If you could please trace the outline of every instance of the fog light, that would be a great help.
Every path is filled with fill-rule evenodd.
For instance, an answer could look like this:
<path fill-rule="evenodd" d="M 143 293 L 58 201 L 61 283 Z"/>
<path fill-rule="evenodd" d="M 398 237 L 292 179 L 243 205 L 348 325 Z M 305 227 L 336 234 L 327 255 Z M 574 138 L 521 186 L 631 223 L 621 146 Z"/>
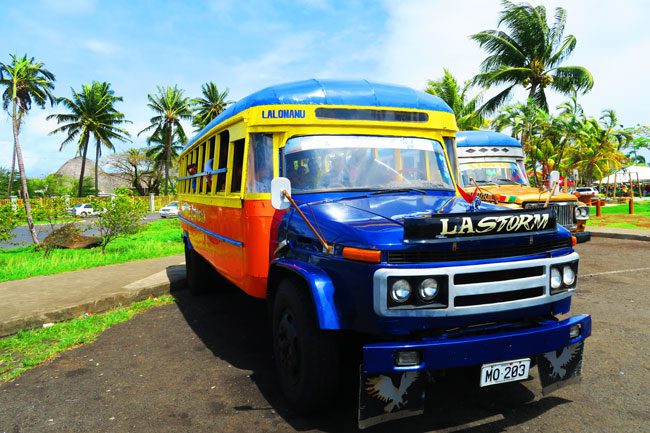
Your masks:
<path fill-rule="evenodd" d="M 420 356 L 419 352 L 415 351 L 399 351 L 395 353 L 395 366 L 415 366 L 420 364 Z"/>
<path fill-rule="evenodd" d="M 390 295 L 393 300 L 398 303 L 402 303 L 406 301 L 409 297 L 411 293 L 411 287 L 408 281 L 404 279 L 400 279 L 395 281 L 392 286 L 390 291 Z"/>
<path fill-rule="evenodd" d="M 576 277 L 575 273 L 571 266 L 567 265 L 566 264 L 563 268 L 563 278 L 562 278 L 564 285 L 568 286 L 572 286 L 575 283 Z"/>
<path fill-rule="evenodd" d="M 438 293 L 438 284 L 436 280 L 432 278 L 427 278 L 420 283 L 419 290 L 419 294 L 421 299 L 428 302 L 434 299 Z"/>
<path fill-rule="evenodd" d="M 562 283 L 562 277 L 561 273 L 559 269 L 555 267 L 552 267 L 551 270 L 550 280 L 550 284 L 552 289 L 558 289 L 561 287 Z"/>
<path fill-rule="evenodd" d="M 574 338 L 578 337 L 581 333 L 581 325 L 579 324 L 575 325 L 572 325 L 570 328 L 569 333 L 569 337 L 573 339 Z"/>

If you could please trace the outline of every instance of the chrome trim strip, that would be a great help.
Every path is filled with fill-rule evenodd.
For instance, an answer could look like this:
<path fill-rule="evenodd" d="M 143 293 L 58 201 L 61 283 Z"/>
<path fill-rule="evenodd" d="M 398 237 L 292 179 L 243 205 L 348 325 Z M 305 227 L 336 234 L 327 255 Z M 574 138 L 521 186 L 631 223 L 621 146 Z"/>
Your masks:
<path fill-rule="evenodd" d="M 378 315 L 386 317 L 437 317 L 458 316 L 489 313 L 531 307 L 561 300 L 571 296 L 575 293 L 575 287 L 555 295 L 550 295 L 549 278 L 551 265 L 579 260 L 579 255 L 575 252 L 563 256 L 512 262 L 493 263 L 463 266 L 452 266 L 437 268 L 380 268 L 373 275 L 374 309 Z M 387 304 L 387 277 L 435 276 L 437 275 L 448 275 L 448 285 L 449 307 L 442 309 L 402 309 L 389 310 Z M 544 295 L 536 297 L 490 304 L 454 307 L 455 296 L 476 295 L 526 289 L 544 286 Z M 454 285 L 454 275 L 461 274 L 500 271 L 534 267 L 544 266 L 544 274 L 540 276 L 484 283 L 462 284 Z"/>
<path fill-rule="evenodd" d="M 185 222 L 191 226 L 205 233 L 214 238 L 221 240 L 239 247 L 243 247 L 243 242 L 237 241 L 217 234 L 194 223 L 190 221 L 178 214 L 179 219 Z"/>

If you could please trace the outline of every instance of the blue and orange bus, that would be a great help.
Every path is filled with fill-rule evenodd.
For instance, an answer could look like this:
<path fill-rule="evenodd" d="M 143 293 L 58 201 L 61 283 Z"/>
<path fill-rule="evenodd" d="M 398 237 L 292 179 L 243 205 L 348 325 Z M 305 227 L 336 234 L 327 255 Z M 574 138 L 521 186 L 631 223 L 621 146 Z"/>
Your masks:
<path fill-rule="evenodd" d="M 304 413 L 322 407 L 338 389 L 342 358 L 358 359 L 361 366 L 359 421 L 361 427 L 399 416 L 421 413 L 427 373 L 435 370 L 480 365 L 482 387 L 526 378 L 532 362 L 549 371 L 542 383 L 547 390 L 578 377 L 584 339 L 590 335 L 590 315 L 558 320 L 556 315 L 567 313 L 575 290 L 578 259 L 570 233 L 556 223 L 555 215 L 549 209 L 515 210 L 463 200 L 456 189 L 455 117 L 450 108 L 437 97 L 405 87 L 358 81 L 308 80 L 265 88 L 231 105 L 193 138 L 180 156 L 179 183 L 180 217 L 185 245 L 188 285 L 195 294 L 215 287 L 214 270 L 253 297 L 268 299 L 279 382 L 290 405 Z M 355 351 L 341 351 L 341 336 L 354 336 Z M 562 361 L 562 376 L 552 374 L 558 358 Z"/>

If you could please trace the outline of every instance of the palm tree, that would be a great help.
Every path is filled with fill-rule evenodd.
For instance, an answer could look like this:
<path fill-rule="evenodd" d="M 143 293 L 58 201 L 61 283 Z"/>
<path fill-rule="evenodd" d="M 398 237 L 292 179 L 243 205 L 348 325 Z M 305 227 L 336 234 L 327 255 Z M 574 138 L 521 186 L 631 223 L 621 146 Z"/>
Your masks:
<path fill-rule="evenodd" d="M 202 92 L 203 98 L 195 98 L 190 101 L 192 111 L 194 112 L 194 117 L 192 124 L 197 130 L 201 130 L 230 105 L 234 102 L 225 99 L 228 97 L 229 91 L 228 87 L 221 93 L 214 82 L 210 82 L 202 85 Z"/>
<path fill-rule="evenodd" d="M 442 78 L 436 81 L 432 80 L 428 80 L 426 92 L 439 97 L 445 101 L 455 113 L 457 126 L 461 130 L 476 130 L 482 128 L 485 119 L 477 110 L 483 91 L 480 91 L 474 98 L 469 99 L 468 93 L 472 85 L 469 79 L 461 87 L 458 82 L 449 71 L 448 69 L 444 68 L 444 74 Z"/>
<path fill-rule="evenodd" d="M 510 33 L 498 30 L 486 30 L 470 36 L 490 54 L 481 64 L 481 72 L 474 79 L 474 83 L 487 87 L 504 84 L 509 85 L 484 104 L 481 110 L 486 113 L 492 112 L 502 105 L 510 97 L 515 86 L 522 85 L 528 90 L 528 98 L 533 100 L 547 112 L 548 108 L 545 90 L 548 87 L 563 94 L 569 94 L 575 91 L 588 92 L 593 86 L 593 77 L 586 68 L 578 66 L 562 66 L 563 61 L 572 53 L 576 46 L 576 39 L 573 35 L 563 36 L 566 22 L 566 11 L 561 7 L 556 8 L 553 25 L 549 27 L 545 7 L 541 6 L 534 7 L 526 3 L 517 4 L 504 0 L 498 26 L 504 24 Z"/>
<path fill-rule="evenodd" d="M 600 179 L 621 166 L 626 161 L 626 155 L 620 150 L 630 142 L 632 137 L 629 132 L 618 128 L 618 120 L 614 110 L 603 110 L 599 120 L 591 118 L 581 123 L 581 130 L 577 138 L 576 146 L 571 149 L 570 156 L 570 165 L 578 169 L 585 184 L 590 185 L 596 178 Z"/>
<path fill-rule="evenodd" d="M 158 93 L 154 95 L 150 94 L 148 96 L 149 103 L 146 105 L 154 111 L 157 115 L 150 119 L 150 125 L 138 133 L 138 135 L 148 131 L 154 131 L 148 140 L 150 142 L 153 137 L 161 138 L 164 146 L 165 195 L 169 194 L 169 185 L 170 181 L 169 172 L 172 161 L 174 138 L 181 145 L 187 141 L 187 137 L 181 124 L 181 120 L 192 120 L 192 113 L 189 104 L 189 98 L 183 96 L 183 90 L 169 86 L 164 88 L 157 86 Z"/>
<path fill-rule="evenodd" d="M 78 196 L 82 196 L 86 159 L 90 139 L 93 135 L 97 143 L 97 157 L 95 163 L 95 190 L 98 191 L 98 161 L 101 151 L 102 144 L 110 149 L 114 148 L 111 140 L 129 141 L 129 133 L 118 125 L 127 123 L 123 114 L 115 110 L 114 103 L 123 99 L 115 96 L 108 83 L 93 82 L 82 86 L 81 92 L 77 92 L 72 88 L 72 98 L 59 97 L 57 101 L 68 109 L 70 113 L 49 115 L 48 119 L 52 118 L 56 119 L 58 124 L 64 124 L 53 131 L 49 135 L 62 132 L 67 133 L 66 139 L 61 143 L 60 151 L 67 144 L 77 140 L 78 146 L 78 154 L 82 157 L 78 192 Z"/>
<path fill-rule="evenodd" d="M 101 156 L 101 149 L 102 145 L 108 149 L 116 151 L 112 141 L 114 139 L 123 142 L 130 142 L 130 136 L 129 132 L 118 126 L 131 122 L 125 119 L 124 114 L 115 110 L 114 103 L 123 101 L 123 97 L 118 97 L 114 95 L 114 91 L 110 88 L 110 84 L 104 82 L 102 83 L 96 83 L 96 91 L 100 93 L 102 100 L 107 100 L 109 104 L 100 117 L 100 121 L 96 125 L 93 131 L 96 140 L 95 177 L 94 181 L 95 187 L 95 194 L 99 193 L 98 179 L 99 167 L 99 160 Z"/>
<path fill-rule="evenodd" d="M 32 102 L 44 109 L 48 100 L 53 106 L 56 99 L 51 92 L 54 88 L 55 75 L 44 68 L 44 64 L 26 56 L 19 57 L 12 54 L 10 64 L 0 63 L 0 69 L 1 73 L 0 84 L 6 87 L 3 96 L 3 108 L 8 111 L 11 105 L 10 116 L 12 120 L 14 143 L 14 153 L 19 169 L 22 196 L 24 203 L 29 231 L 35 244 L 39 244 L 32 217 L 23 158 L 19 140 L 19 133 L 24 117 L 31 108 Z M 9 187 L 11 190 L 11 181 Z"/>

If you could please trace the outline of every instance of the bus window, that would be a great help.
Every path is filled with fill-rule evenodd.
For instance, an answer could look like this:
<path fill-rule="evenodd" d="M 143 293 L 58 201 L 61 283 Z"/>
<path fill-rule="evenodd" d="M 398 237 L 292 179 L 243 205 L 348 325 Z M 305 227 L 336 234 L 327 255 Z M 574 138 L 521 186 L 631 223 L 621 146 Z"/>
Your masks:
<path fill-rule="evenodd" d="M 204 164 L 206 152 L 205 151 L 206 147 L 206 143 L 205 142 L 200 145 L 199 150 L 199 157 L 198 168 L 197 166 L 198 173 L 202 173 L 204 170 Z M 200 177 L 198 180 L 198 193 L 202 193 L 203 189 L 204 177 Z"/>
<path fill-rule="evenodd" d="M 205 169 L 206 173 L 211 171 L 214 170 L 214 165 L 215 143 L 215 138 L 214 136 L 209 139 L 208 145 L 209 149 L 208 158 L 206 162 Z M 205 176 L 206 182 L 206 193 L 211 195 L 212 191 L 212 174 L 208 174 Z"/>
<path fill-rule="evenodd" d="M 231 192 L 233 193 L 241 191 L 242 175 L 244 148 L 245 140 L 243 139 L 232 142 L 233 150 L 232 176 L 231 183 Z"/>
<path fill-rule="evenodd" d="M 247 192 L 252 193 L 265 193 L 270 192 L 270 185 L 273 175 L 273 138 L 271 134 L 250 134 L 250 145 L 248 157 Z"/>
<path fill-rule="evenodd" d="M 227 167 L 228 155 L 229 133 L 228 131 L 224 131 L 219 134 L 219 163 L 216 169 L 221 169 Z M 224 192 L 226 187 L 226 178 L 227 172 L 217 174 L 217 192 Z"/>

